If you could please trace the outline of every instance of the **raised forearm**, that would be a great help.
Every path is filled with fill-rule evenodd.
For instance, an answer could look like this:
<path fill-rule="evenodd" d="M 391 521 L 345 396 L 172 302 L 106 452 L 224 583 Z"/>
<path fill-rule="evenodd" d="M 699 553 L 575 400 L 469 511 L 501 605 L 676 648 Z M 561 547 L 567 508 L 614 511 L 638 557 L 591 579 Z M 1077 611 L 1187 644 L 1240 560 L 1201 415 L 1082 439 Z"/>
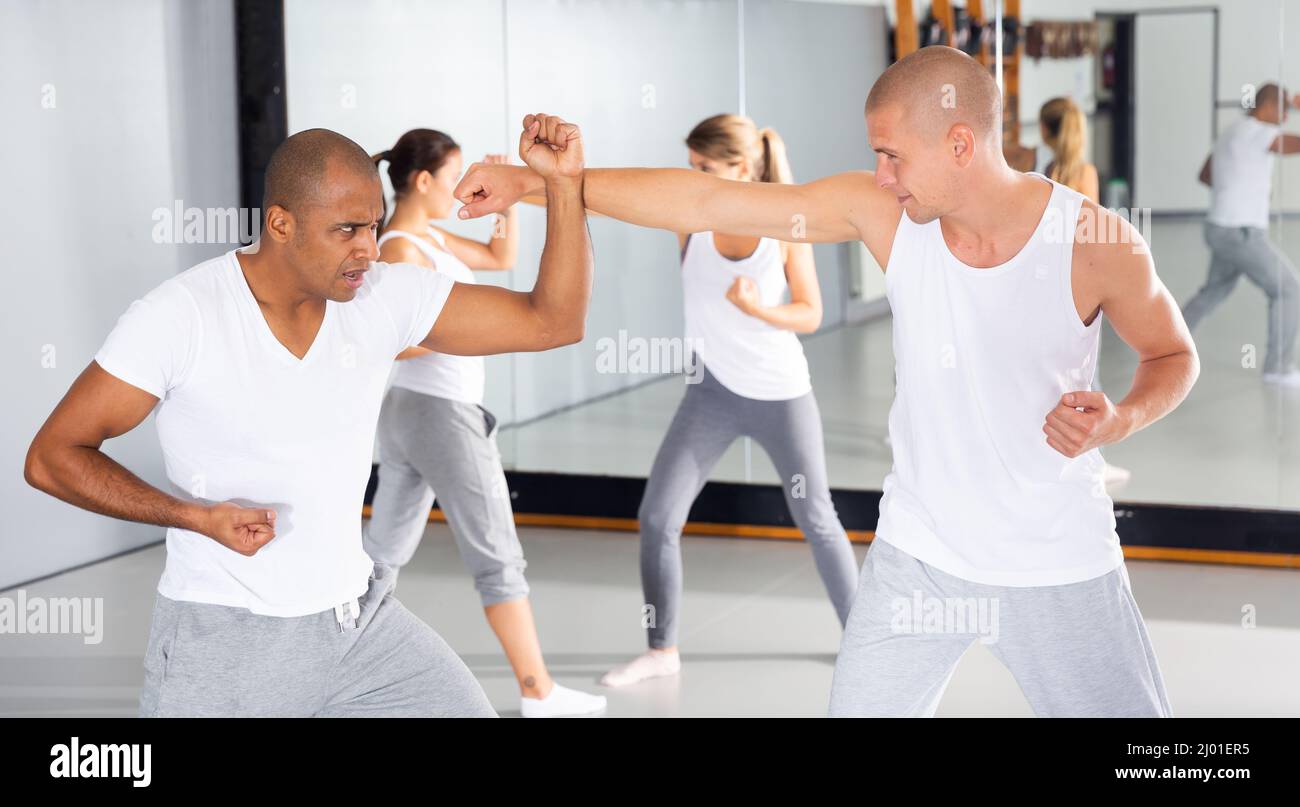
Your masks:
<path fill-rule="evenodd" d="M 493 232 L 488 244 L 488 248 L 494 259 L 495 266 L 501 269 L 508 269 L 513 267 L 517 261 L 519 234 L 517 210 L 512 206 L 496 216 L 493 222 Z"/>
<path fill-rule="evenodd" d="M 802 240 L 803 234 L 793 217 L 800 206 L 793 201 L 800 186 L 727 180 L 684 168 L 634 168 L 588 168 L 585 172 L 583 193 L 586 207 L 593 212 L 638 225 L 681 233 L 711 231 L 740 235 L 768 236 L 785 240 Z M 524 196 L 534 196 L 542 192 L 541 179 L 529 171 L 529 186 Z"/>
<path fill-rule="evenodd" d="M 544 190 L 547 201 L 547 236 L 534 289 L 529 296 L 532 309 L 556 344 L 567 344 L 581 340 L 585 331 L 585 321 L 591 290 L 594 261 L 584 208 L 585 176 L 575 178 L 555 177 L 545 183 Z"/>
<path fill-rule="evenodd" d="M 706 222 L 700 221 L 702 213 L 698 203 L 702 193 L 713 180 L 699 172 L 675 168 L 589 168 L 584 171 L 583 193 L 585 206 L 592 211 L 635 224 L 681 232 L 710 229 Z M 545 194 L 545 185 L 541 176 L 526 168 L 529 183 L 525 197 L 536 197 Z"/>

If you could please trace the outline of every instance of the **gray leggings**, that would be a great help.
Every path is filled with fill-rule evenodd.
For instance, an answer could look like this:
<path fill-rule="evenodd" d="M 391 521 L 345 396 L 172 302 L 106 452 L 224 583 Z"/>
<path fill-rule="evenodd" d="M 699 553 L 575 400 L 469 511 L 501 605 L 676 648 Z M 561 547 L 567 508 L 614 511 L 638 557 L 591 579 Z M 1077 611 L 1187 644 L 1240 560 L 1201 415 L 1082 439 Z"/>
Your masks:
<path fill-rule="evenodd" d="M 779 475 L 790 512 L 812 549 L 817 567 L 842 625 L 849 615 L 859 570 L 849 541 L 830 498 L 820 413 L 812 391 L 794 400 L 762 401 L 739 396 L 724 387 L 700 364 L 701 381 L 689 385 L 655 459 L 639 510 L 641 573 L 645 604 L 651 607 L 648 634 L 650 648 L 675 647 L 678 637 L 678 614 L 682 585 L 680 537 L 691 507 L 718 460 L 737 437 L 750 435 L 768 453 Z"/>
<path fill-rule="evenodd" d="M 1189 329 L 1195 329 L 1201 320 L 1223 302 L 1244 275 L 1268 296 L 1267 348 L 1262 368 L 1263 372 L 1285 372 L 1293 367 L 1297 328 L 1300 324 L 1300 285 L 1297 281 L 1295 268 L 1287 256 L 1272 243 L 1265 229 L 1252 227 L 1225 227 L 1206 222 L 1204 229 L 1205 240 L 1213 252 L 1207 281 L 1182 310 Z"/>

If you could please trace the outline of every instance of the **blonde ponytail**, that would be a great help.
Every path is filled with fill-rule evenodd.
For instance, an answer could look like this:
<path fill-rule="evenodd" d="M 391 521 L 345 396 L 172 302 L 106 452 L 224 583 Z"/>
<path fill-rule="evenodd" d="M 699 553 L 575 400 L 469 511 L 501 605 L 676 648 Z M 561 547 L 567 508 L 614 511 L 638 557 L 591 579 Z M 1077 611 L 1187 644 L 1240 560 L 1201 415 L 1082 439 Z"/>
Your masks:
<path fill-rule="evenodd" d="M 1060 97 L 1049 100 L 1041 107 L 1039 118 L 1045 132 L 1045 144 L 1052 150 L 1054 157 L 1049 178 L 1078 191 L 1086 161 L 1086 119 L 1081 109 L 1070 98 Z"/>
<path fill-rule="evenodd" d="M 770 127 L 763 127 L 758 133 L 763 145 L 763 168 L 760 181 L 789 184 L 794 182 L 783 139 Z"/>
<path fill-rule="evenodd" d="M 736 115 L 724 114 L 712 116 L 696 125 L 686 139 L 686 145 L 692 150 L 710 159 L 729 164 L 748 163 L 751 177 L 754 181 L 792 183 L 793 179 L 784 142 L 774 129 L 767 127 L 760 130 L 750 118 Z"/>

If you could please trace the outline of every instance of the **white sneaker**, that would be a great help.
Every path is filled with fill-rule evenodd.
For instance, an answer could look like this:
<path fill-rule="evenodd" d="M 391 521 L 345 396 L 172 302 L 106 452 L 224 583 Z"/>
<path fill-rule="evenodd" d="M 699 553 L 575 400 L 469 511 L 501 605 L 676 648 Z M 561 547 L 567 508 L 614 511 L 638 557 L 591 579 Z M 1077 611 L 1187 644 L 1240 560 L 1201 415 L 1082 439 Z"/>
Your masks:
<path fill-rule="evenodd" d="M 679 673 L 681 666 L 679 653 L 675 650 L 670 652 L 656 651 L 648 651 L 625 664 L 611 670 L 602 677 L 600 684 L 609 687 L 622 687 L 653 678 L 671 676 Z"/>
<path fill-rule="evenodd" d="M 1272 372 L 1263 374 L 1263 382 L 1289 388 L 1300 388 L 1300 370 L 1293 369 L 1285 372 Z"/>
<path fill-rule="evenodd" d="M 590 715 L 601 713 L 606 709 L 607 699 L 602 695 L 593 695 L 564 687 L 554 682 L 552 689 L 544 699 L 521 697 L 521 713 L 524 718 L 567 717 Z"/>

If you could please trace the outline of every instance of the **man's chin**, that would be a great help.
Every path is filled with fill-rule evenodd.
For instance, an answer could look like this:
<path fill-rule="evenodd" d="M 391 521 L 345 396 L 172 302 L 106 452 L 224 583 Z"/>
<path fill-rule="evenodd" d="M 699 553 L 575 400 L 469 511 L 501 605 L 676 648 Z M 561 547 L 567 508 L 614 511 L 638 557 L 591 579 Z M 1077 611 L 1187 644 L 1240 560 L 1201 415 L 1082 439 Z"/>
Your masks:
<path fill-rule="evenodd" d="M 905 206 L 906 213 L 912 222 L 918 224 L 927 224 L 939 218 L 939 214 L 927 209 L 910 208 Z"/>
<path fill-rule="evenodd" d="M 355 298 L 358 290 L 345 286 L 337 286 L 332 288 L 327 296 L 329 300 L 340 303 L 350 302 Z"/>

